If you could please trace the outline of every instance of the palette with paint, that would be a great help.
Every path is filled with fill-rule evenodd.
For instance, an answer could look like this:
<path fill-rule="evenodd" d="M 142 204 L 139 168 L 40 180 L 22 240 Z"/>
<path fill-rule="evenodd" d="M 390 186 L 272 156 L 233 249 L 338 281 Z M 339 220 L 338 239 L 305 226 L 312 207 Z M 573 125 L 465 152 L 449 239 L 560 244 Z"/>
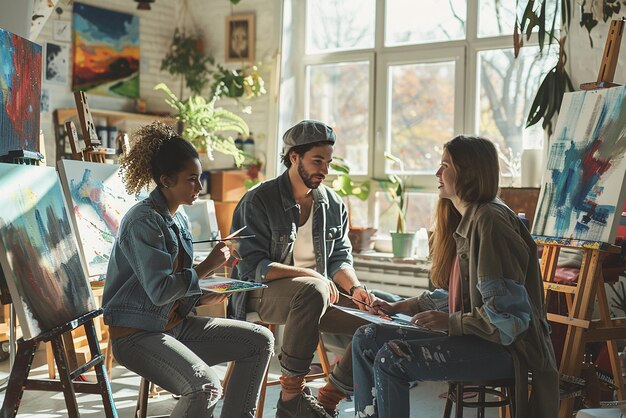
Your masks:
<path fill-rule="evenodd" d="M 214 276 L 212 276 L 199 280 L 199 284 L 201 289 L 206 292 L 219 293 L 228 293 L 249 291 L 267 287 L 265 284 L 250 282 L 227 278 Z"/>

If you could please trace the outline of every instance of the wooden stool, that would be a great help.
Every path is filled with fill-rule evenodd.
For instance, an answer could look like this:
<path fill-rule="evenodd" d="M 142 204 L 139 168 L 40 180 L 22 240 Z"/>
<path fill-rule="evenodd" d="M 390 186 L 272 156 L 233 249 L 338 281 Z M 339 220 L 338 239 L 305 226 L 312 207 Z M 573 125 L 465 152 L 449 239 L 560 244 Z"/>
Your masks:
<path fill-rule="evenodd" d="M 473 408 L 477 408 L 477 418 L 484 418 L 485 414 L 485 408 L 496 407 L 501 408 L 500 416 L 506 416 L 506 409 L 509 408 L 510 416 L 514 418 L 514 397 L 515 383 L 514 379 L 497 380 L 480 382 L 449 382 L 449 388 L 443 418 L 451 418 L 452 404 L 456 403 L 456 410 L 455 418 L 463 418 L 463 407 Z M 466 401 L 463 395 L 470 392 L 474 392 L 478 394 L 478 399 L 475 401 Z M 486 394 L 493 395 L 500 399 L 489 401 L 485 399 Z"/>
<path fill-rule="evenodd" d="M 135 413 L 135 418 L 147 418 L 147 409 L 149 392 L 156 393 L 156 391 L 149 389 L 153 384 L 149 381 L 143 377 L 141 379 L 139 389 L 139 393 L 136 406 Z M 149 418 L 168 418 L 170 415 L 160 415 L 158 416 L 152 416 Z"/>
<path fill-rule="evenodd" d="M 317 348 L 317 352 L 319 356 L 322 369 L 322 373 L 312 373 L 305 376 L 305 380 L 306 382 L 323 378 L 328 381 L 331 369 L 326 350 L 320 334 L 319 342 Z M 254 418 L 262 418 L 266 391 L 267 387 L 270 386 L 280 385 L 280 380 L 268 380 L 269 366 L 265 375 L 264 382 L 261 387 L 260 395 L 256 414 Z M 223 384 L 224 391 L 225 391 L 233 369 L 233 363 L 231 362 L 226 373 Z M 276 324 L 265 324 L 258 321 L 250 321 L 250 314 L 247 318 L 249 322 L 254 322 L 260 325 L 266 326 L 274 334 L 276 329 Z"/>

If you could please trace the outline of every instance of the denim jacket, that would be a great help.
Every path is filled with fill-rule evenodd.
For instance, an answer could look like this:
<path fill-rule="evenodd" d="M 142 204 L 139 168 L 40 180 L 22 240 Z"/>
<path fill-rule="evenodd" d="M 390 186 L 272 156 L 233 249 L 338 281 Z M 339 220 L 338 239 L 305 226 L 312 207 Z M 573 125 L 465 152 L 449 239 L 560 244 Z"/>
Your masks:
<path fill-rule="evenodd" d="M 274 179 L 266 181 L 247 193 L 235 208 L 231 231 L 247 226 L 244 234 L 255 234 L 255 239 L 241 240 L 238 249 L 241 259 L 233 271 L 233 277 L 248 281 L 264 282 L 268 271 L 275 263 L 293 265 L 293 251 L 299 225 L 300 207 L 295 201 L 288 171 Z M 351 245 L 347 235 L 348 225 L 348 217 L 346 208 L 341 199 L 336 193 L 324 185 L 320 185 L 318 189 L 313 189 L 313 245 L 315 253 L 316 271 L 331 279 L 339 269 L 352 268 Z M 245 319 L 246 311 L 246 292 L 241 292 L 233 295 L 230 306 L 232 315 L 237 319 Z"/>
<path fill-rule="evenodd" d="M 180 300 L 178 311 L 183 318 L 191 311 L 201 294 L 196 271 L 191 267 L 193 258 L 192 241 L 187 219 L 182 208 L 172 217 L 169 212 L 165 199 L 159 189 L 155 188 L 146 199 L 134 205 L 122 219 L 116 240 L 109 261 L 103 296 L 104 321 L 107 325 L 136 328 L 156 332 L 162 331 L 167 323 L 168 315 L 176 302 Z M 180 251 L 184 251 L 182 268 L 177 273 L 173 273 L 175 261 Z M 183 247 L 179 249 L 179 239 Z"/>

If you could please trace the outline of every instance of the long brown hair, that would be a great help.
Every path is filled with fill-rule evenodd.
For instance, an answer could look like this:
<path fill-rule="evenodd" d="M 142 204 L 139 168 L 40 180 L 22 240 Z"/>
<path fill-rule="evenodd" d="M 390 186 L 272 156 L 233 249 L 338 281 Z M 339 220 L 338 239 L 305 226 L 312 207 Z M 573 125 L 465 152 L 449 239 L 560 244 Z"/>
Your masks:
<path fill-rule="evenodd" d="M 493 143 L 485 138 L 459 135 L 443 145 L 450 155 L 452 166 L 456 173 L 455 188 L 456 194 L 463 202 L 471 204 L 482 203 L 490 201 L 496 197 L 499 185 L 499 167 L 497 151 Z M 436 207 L 434 231 L 430 241 L 432 252 L 431 282 L 437 287 L 447 289 L 454 262 L 456 248 L 453 236 L 461 220 L 460 214 L 449 199 L 440 198 Z"/>

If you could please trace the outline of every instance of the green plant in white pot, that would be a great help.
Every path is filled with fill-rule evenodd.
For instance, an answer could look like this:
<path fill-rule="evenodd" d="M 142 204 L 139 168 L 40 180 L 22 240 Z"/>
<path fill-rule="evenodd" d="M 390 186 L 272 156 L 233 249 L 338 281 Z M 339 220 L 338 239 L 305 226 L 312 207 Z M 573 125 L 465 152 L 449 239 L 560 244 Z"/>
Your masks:
<path fill-rule="evenodd" d="M 216 97 L 211 100 L 207 100 L 203 97 L 197 95 L 181 101 L 163 82 L 153 88 L 164 91 L 169 98 L 164 101 L 177 111 L 176 118 L 182 126 L 182 137 L 188 140 L 195 146 L 199 153 L 206 153 L 211 161 L 213 157 L 213 151 L 215 150 L 233 157 L 236 165 L 241 166 L 247 155 L 237 148 L 232 137 L 223 135 L 227 132 L 235 131 L 247 136 L 249 131 L 247 124 L 241 117 L 227 110 L 215 107 Z"/>
<path fill-rule="evenodd" d="M 413 256 L 414 247 L 416 232 L 407 232 L 406 221 L 406 216 L 408 205 L 408 190 L 404 180 L 400 175 L 394 174 L 389 174 L 388 179 L 379 182 L 382 189 L 386 192 L 397 212 L 397 218 L 396 231 L 391 233 L 393 255 L 397 258 L 409 258 Z M 391 166 L 398 165 L 400 169 L 400 172 L 404 172 L 403 161 L 389 153 L 385 153 L 385 158 L 390 162 Z"/>
<path fill-rule="evenodd" d="M 370 194 L 370 183 L 369 179 L 358 182 L 353 179 L 350 173 L 350 166 L 347 160 L 340 157 L 334 156 L 331 168 L 338 172 L 337 177 L 333 180 L 332 185 L 333 190 L 340 196 L 345 198 L 347 204 L 349 228 L 348 236 L 351 242 L 354 252 L 360 253 L 373 250 L 374 242 L 373 238 L 378 229 L 364 226 L 354 226 L 352 219 L 352 214 L 351 197 L 355 197 L 362 201 L 366 201 Z"/>

